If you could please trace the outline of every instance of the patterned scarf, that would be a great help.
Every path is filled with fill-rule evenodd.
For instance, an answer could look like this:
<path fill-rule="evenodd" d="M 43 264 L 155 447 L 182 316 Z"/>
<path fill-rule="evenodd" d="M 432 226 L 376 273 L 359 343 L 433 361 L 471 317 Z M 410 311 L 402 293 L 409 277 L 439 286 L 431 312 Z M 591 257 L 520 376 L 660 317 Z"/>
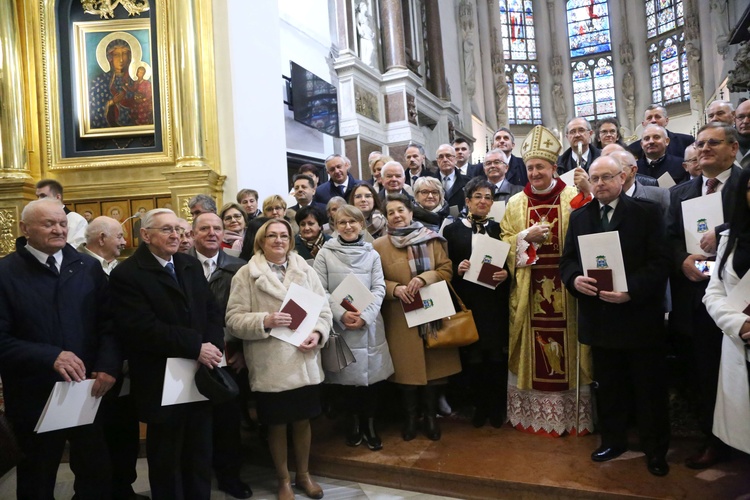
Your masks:
<path fill-rule="evenodd" d="M 310 251 L 313 258 L 315 258 L 318 252 L 322 247 L 324 243 L 324 235 L 322 231 L 321 231 L 317 239 L 312 241 L 302 239 L 305 245 Z"/>
<path fill-rule="evenodd" d="M 439 234 L 425 227 L 419 221 L 413 221 L 411 225 L 403 228 L 388 228 L 388 233 L 391 243 L 397 248 L 401 249 L 406 248 L 411 275 L 413 278 L 424 272 L 434 269 L 433 263 L 430 259 L 427 244 L 431 240 L 436 239 L 439 241 L 446 241 Z M 441 320 L 419 325 L 419 334 L 422 339 L 426 339 L 429 336 L 436 336 L 436 332 L 441 326 Z"/>
<path fill-rule="evenodd" d="M 473 233 L 486 234 L 485 226 L 490 217 L 484 216 L 480 217 L 473 214 L 469 212 L 467 219 L 471 224 Z"/>

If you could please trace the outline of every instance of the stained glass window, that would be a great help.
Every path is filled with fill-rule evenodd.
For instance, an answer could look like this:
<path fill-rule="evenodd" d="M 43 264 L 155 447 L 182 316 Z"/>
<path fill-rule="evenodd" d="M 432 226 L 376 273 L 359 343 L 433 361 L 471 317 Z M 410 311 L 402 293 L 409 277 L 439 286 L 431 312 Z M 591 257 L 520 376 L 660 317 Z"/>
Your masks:
<path fill-rule="evenodd" d="M 607 0 L 568 0 L 566 4 L 568 33 L 571 58 L 586 56 L 611 51 L 610 27 Z"/>
<path fill-rule="evenodd" d="M 540 92 L 537 66 L 533 64 L 522 64 L 508 63 L 505 67 L 506 81 L 508 85 L 508 123 L 512 125 L 533 124 L 542 124 L 541 115 Z"/>
<path fill-rule="evenodd" d="M 651 83 L 652 89 L 652 102 L 665 105 L 689 100 L 690 90 L 686 49 L 684 45 L 684 34 L 680 33 L 662 39 L 657 42 L 650 43 L 648 48 L 649 54 Z"/>
<path fill-rule="evenodd" d="M 499 0 L 499 5 L 504 56 L 505 60 L 537 60 L 535 41 L 534 18 L 531 0 Z"/>
<path fill-rule="evenodd" d="M 540 89 L 535 39 L 534 18 L 532 0 L 498 0 L 501 21 L 503 50 L 505 62 L 505 77 L 508 88 L 507 113 L 509 125 L 517 125 L 528 124 L 533 125 L 542 124 L 540 96 Z"/>
<path fill-rule="evenodd" d="M 684 25 L 683 6 L 682 0 L 645 0 L 646 17 L 647 25 L 647 37 L 652 38 L 683 26 Z"/>
<path fill-rule="evenodd" d="M 573 87 L 574 99 L 574 116 L 586 118 L 590 121 L 616 114 L 616 107 L 614 87 L 614 76 L 612 66 L 612 57 L 609 55 L 601 57 L 572 62 Z"/>

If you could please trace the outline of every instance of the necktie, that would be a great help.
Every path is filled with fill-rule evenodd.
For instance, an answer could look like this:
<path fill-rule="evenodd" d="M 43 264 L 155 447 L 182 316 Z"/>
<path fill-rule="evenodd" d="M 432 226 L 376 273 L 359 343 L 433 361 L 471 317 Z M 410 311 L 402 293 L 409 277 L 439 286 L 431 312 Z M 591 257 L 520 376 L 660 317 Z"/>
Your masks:
<path fill-rule="evenodd" d="M 344 189 L 344 185 L 338 185 L 337 187 L 341 197 L 344 197 L 344 193 L 345 193 Z"/>
<path fill-rule="evenodd" d="M 50 255 L 46 260 L 47 265 L 53 272 L 56 276 L 59 276 L 59 272 L 57 268 L 56 261 L 57 260 L 53 257 L 55 256 Z"/>
<path fill-rule="evenodd" d="M 601 221 L 603 227 L 605 231 L 608 231 L 610 227 L 610 221 L 608 215 L 612 210 L 612 207 L 608 205 L 604 205 L 602 208 L 602 212 Z"/>
<path fill-rule="evenodd" d="M 417 177 L 416 175 L 411 177 L 412 181 L 412 184 L 413 186 L 418 178 L 418 175 Z"/>
<path fill-rule="evenodd" d="M 165 265 L 165 268 L 169 273 L 174 280 L 179 284 L 179 283 L 174 266 L 175 265 L 171 262 L 170 262 Z"/>
<path fill-rule="evenodd" d="M 211 260 L 205 260 L 203 264 L 204 266 L 204 272 L 206 279 L 209 279 L 213 271 L 213 261 Z"/>
<path fill-rule="evenodd" d="M 449 190 L 450 176 L 446 177 L 444 177 L 442 181 L 444 188 L 445 193 L 447 194 Z"/>
<path fill-rule="evenodd" d="M 585 170 L 586 170 L 586 160 L 582 159 L 578 165 L 580 167 Z"/>
<path fill-rule="evenodd" d="M 716 178 L 711 178 L 707 180 L 707 189 L 706 194 L 712 194 L 716 192 L 720 183 L 720 181 Z"/>

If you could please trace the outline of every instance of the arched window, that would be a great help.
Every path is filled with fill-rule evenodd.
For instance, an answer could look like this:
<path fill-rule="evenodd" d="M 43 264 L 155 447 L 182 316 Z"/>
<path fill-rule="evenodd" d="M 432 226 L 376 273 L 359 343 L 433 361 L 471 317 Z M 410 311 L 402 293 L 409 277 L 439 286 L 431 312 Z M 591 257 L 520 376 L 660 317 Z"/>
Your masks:
<path fill-rule="evenodd" d="M 591 121 L 616 114 L 616 105 L 614 87 L 614 73 L 612 64 L 610 28 L 607 0 L 568 0 L 566 4 L 568 31 L 572 72 L 574 105 L 575 116 L 586 118 Z"/>
<path fill-rule="evenodd" d="M 690 87 L 686 52 L 683 29 L 684 21 L 682 0 L 645 0 L 645 9 L 647 20 L 647 44 L 649 57 L 652 93 L 652 103 L 666 105 L 687 101 L 690 97 Z"/>
<path fill-rule="evenodd" d="M 500 13 L 504 58 L 506 62 L 505 69 L 505 75 L 508 86 L 508 121 L 510 125 L 529 124 L 542 124 L 539 88 L 538 66 L 535 39 L 533 7 L 531 0 L 498 0 Z"/>

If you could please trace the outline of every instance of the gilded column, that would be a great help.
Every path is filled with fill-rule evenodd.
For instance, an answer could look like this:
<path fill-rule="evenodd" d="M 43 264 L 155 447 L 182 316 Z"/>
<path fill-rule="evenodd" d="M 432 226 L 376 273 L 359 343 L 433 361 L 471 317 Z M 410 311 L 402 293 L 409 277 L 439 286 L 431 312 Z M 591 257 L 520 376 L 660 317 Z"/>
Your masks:
<path fill-rule="evenodd" d="M 385 71 L 395 68 L 407 69 L 406 60 L 405 43 L 402 6 L 400 0 L 381 0 L 380 4 L 381 8 L 381 15 L 384 59 L 385 65 Z"/>
<path fill-rule="evenodd" d="M 28 161 L 24 130 L 25 130 L 23 96 L 24 85 L 22 76 L 24 72 L 20 51 L 21 41 L 15 0 L 0 0 L 0 166 L 2 178 L 16 178 L 28 176 Z"/>
<path fill-rule="evenodd" d="M 427 29 L 428 31 L 427 35 L 429 50 L 427 55 L 430 69 L 430 77 L 428 81 L 428 90 L 440 99 L 449 99 L 445 75 L 445 69 L 443 57 L 442 35 L 440 21 L 440 15 L 438 2 L 425 2 Z"/>

